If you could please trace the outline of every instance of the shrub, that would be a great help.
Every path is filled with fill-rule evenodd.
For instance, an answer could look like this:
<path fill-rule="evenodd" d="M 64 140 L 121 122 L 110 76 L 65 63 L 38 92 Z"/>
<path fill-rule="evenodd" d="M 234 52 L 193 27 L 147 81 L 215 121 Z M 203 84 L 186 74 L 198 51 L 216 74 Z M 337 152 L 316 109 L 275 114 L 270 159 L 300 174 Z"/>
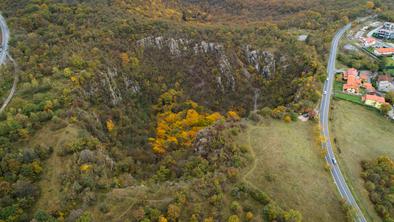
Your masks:
<path fill-rule="evenodd" d="M 228 218 L 228 222 L 240 222 L 240 220 L 238 216 L 237 215 L 233 215 Z"/>
<path fill-rule="evenodd" d="M 263 116 L 263 117 L 267 117 L 271 115 L 272 111 L 269 107 L 265 107 L 259 111 L 259 114 Z"/>
<path fill-rule="evenodd" d="M 56 222 L 57 220 L 52 216 L 46 212 L 41 210 L 39 210 L 35 213 L 34 218 L 37 222 Z"/>
<path fill-rule="evenodd" d="M 256 112 L 250 112 L 248 119 L 253 120 L 251 121 L 257 122 L 261 121 L 261 116 Z"/>
<path fill-rule="evenodd" d="M 247 221 L 252 221 L 254 216 L 252 212 L 248 211 L 250 212 L 247 212 L 245 217 Z"/>
<path fill-rule="evenodd" d="M 287 114 L 284 118 L 284 120 L 286 123 L 290 123 L 292 120 L 290 116 L 288 115 Z"/>
<path fill-rule="evenodd" d="M 242 208 L 240 204 L 236 201 L 232 201 L 230 208 L 233 213 L 240 214 L 242 210 Z"/>

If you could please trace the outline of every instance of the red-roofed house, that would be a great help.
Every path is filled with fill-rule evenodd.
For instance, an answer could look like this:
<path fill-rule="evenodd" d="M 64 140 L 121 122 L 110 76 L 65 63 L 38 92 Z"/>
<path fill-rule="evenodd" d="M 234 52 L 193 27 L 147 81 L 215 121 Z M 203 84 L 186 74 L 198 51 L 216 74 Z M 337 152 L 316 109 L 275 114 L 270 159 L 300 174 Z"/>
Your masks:
<path fill-rule="evenodd" d="M 365 83 L 369 82 L 369 76 L 366 72 L 362 72 L 362 74 L 360 71 L 360 78 L 363 83 Z"/>
<path fill-rule="evenodd" d="M 389 76 L 391 75 L 386 74 L 384 75 L 379 75 L 377 79 L 377 82 L 385 81 L 389 81 L 389 82 L 393 81 L 393 77 Z"/>
<path fill-rule="evenodd" d="M 374 51 L 375 54 L 379 56 L 389 56 L 394 54 L 394 48 L 376 48 Z"/>
<path fill-rule="evenodd" d="M 345 91 L 349 93 L 359 93 L 359 89 L 361 82 L 361 81 L 357 76 L 350 73 L 347 77 L 347 83 L 343 85 L 343 91 Z"/>
<path fill-rule="evenodd" d="M 373 87 L 371 83 L 365 82 L 367 83 L 363 83 L 363 87 L 366 89 L 367 93 L 371 94 L 376 93 L 376 89 Z"/>
<path fill-rule="evenodd" d="M 351 68 L 349 69 L 343 73 L 343 79 L 346 80 L 347 80 L 349 75 L 357 76 L 358 74 L 358 70 L 354 68 Z"/>
<path fill-rule="evenodd" d="M 363 95 L 362 99 L 366 105 L 373 106 L 379 109 L 380 109 L 382 105 L 386 103 L 384 97 L 382 97 L 375 95 L 368 95 L 368 94 L 364 96 Z"/>
<path fill-rule="evenodd" d="M 375 44 L 377 43 L 375 42 L 377 42 L 375 38 L 371 37 L 367 37 L 369 38 L 361 38 L 361 41 L 364 47 L 369 47 Z"/>

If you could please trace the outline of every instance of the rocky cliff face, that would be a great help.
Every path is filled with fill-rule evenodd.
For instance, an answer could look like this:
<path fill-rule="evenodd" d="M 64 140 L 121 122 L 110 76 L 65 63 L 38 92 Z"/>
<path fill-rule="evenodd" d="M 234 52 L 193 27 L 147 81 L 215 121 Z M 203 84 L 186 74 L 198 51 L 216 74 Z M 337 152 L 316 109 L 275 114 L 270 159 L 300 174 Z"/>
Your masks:
<path fill-rule="evenodd" d="M 168 50 L 171 55 L 175 57 L 189 56 L 191 53 L 197 57 L 206 54 L 214 55 L 217 61 L 217 66 L 220 71 L 220 75 L 216 77 L 217 84 L 223 92 L 226 87 L 228 87 L 233 91 L 235 91 L 236 84 L 236 79 L 234 75 L 234 67 L 241 65 L 246 73 L 246 77 L 251 75 L 246 71 L 245 67 L 252 66 L 254 67 L 256 72 L 262 75 L 266 78 L 270 78 L 275 71 L 275 59 L 273 54 L 269 51 L 257 50 L 252 50 L 250 45 L 246 46 L 242 56 L 247 59 L 238 58 L 231 60 L 229 55 L 232 52 L 227 52 L 223 44 L 203 41 L 200 42 L 184 39 L 165 38 L 161 36 L 157 37 L 150 36 L 137 41 L 136 45 L 140 48 L 146 49 L 149 48 L 156 48 L 160 50 Z M 237 64 L 237 61 L 241 61 L 242 64 Z"/>
<path fill-rule="evenodd" d="M 260 104 L 265 104 L 271 101 L 267 96 L 272 96 L 267 94 L 275 88 L 275 82 L 270 82 L 271 86 L 264 85 L 258 80 L 273 79 L 287 67 L 286 55 L 279 56 L 269 51 L 254 48 L 250 45 L 246 45 L 239 48 L 228 48 L 223 44 L 216 42 L 199 41 L 188 39 L 157 36 L 151 36 L 138 40 L 133 46 L 140 62 L 140 70 L 131 72 L 124 70 L 116 65 L 101 72 L 96 77 L 96 81 L 89 82 L 84 87 L 84 94 L 97 103 L 103 103 L 115 106 L 127 101 L 130 96 L 141 98 L 150 95 L 149 101 L 155 103 L 158 93 L 174 87 L 178 84 L 189 98 L 194 100 L 202 105 L 215 110 L 224 110 L 233 107 L 242 107 L 247 110 L 259 108 Z"/>
<path fill-rule="evenodd" d="M 253 66 L 257 72 L 267 78 L 271 77 L 272 74 L 275 73 L 275 66 L 276 64 L 274 55 L 270 52 L 268 51 L 256 50 L 252 50 L 251 46 L 247 44 L 244 51 L 244 55 L 248 64 Z"/>

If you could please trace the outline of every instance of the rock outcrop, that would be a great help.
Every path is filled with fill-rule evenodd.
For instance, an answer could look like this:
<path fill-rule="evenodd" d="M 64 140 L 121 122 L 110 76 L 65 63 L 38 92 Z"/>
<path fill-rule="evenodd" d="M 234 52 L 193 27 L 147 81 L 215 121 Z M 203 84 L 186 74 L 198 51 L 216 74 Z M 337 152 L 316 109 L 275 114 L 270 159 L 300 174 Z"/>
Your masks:
<path fill-rule="evenodd" d="M 155 48 L 161 50 L 168 50 L 171 55 L 175 57 L 179 57 L 188 55 L 192 52 L 196 56 L 207 54 L 214 55 L 217 59 L 218 69 L 221 75 L 216 77 L 218 87 L 224 92 L 225 87 L 229 87 L 232 91 L 235 91 L 236 83 L 236 79 L 234 73 L 235 62 L 232 62 L 229 58 L 229 54 L 223 45 L 219 43 L 203 41 L 199 42 L 183 39 L 165 38 L 161 36 L 157 37 L 150 36 L 137 41 L 136 45 L 141 48 L 145 49 L 150 48 Z M 244 66 L 253 66 L 256 70 L 256 72 L 269 79 L 275 72 L 275 57 L 271 52 L 259 50 L 251 50 L 251 46 L 245 46 L 244 55 L 246 64 L 241 64 Z M 245 75 L 250 77 L 250 74 L 246 71 Z"/>
<path fill-rule="evenodd" d="M 267 51 L 256 50 L 252 50 L 250 45 L 247 45 L 244 50 L 246 59 L 248 64 L 253 66 L 257 72 L 267 78 L 270 78 L 275 72 L 275 58 L 273 54 L 271 52 Z"/>

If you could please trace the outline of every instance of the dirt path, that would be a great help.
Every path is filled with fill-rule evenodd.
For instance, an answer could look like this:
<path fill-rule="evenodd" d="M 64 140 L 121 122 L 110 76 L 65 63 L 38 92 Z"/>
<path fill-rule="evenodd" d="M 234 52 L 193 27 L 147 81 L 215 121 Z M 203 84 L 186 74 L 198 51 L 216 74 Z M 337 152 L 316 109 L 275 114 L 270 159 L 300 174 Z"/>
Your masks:
<path fill-rule="evenodd" d="M 251 127 L 251 128 L 247 130 L 247 134 L 248 140 L 247 138 L 248 144 L 248 148 L 250 152 L 251 156 L 253 159 L 252 167 L 242 176 L 241 180 L 247 184 L 251 187 L 261 192 L 263 192 L 262 190 L 255 185 L 250 181 L 247 179 L 250 174 L 255 170 L 257 165 L 257 161 L 258 161 L 255 153 L 251 145 L 251 140 L 250 131 L 254 130 L 255 128 L 256 127 Z"/>
<path fill-rule="evenodd" d="M 70 159 L 65 158 L 58 155 L 59 150 L 66 142 L 77 138 L 79 130 L 75 127 L 71 125 L 67 127 L 56 131 L 51 131 L 49 127 L 44 128 L 37 132 L 32 141 L 32 145 L 38 145 L 52 147 L 54 151 L 48 159 L 45 164 L 45 169 L 41 179 L 39 183 L 41 190 L 41 194 L 35 206 L 37 209 L 48 210 L 46 211 L 56 210 L 56 208 L 60 206 L 60 199 L 62 187 L 60 177 L 65 170 L 64 166 L 67 166 Z"/>

